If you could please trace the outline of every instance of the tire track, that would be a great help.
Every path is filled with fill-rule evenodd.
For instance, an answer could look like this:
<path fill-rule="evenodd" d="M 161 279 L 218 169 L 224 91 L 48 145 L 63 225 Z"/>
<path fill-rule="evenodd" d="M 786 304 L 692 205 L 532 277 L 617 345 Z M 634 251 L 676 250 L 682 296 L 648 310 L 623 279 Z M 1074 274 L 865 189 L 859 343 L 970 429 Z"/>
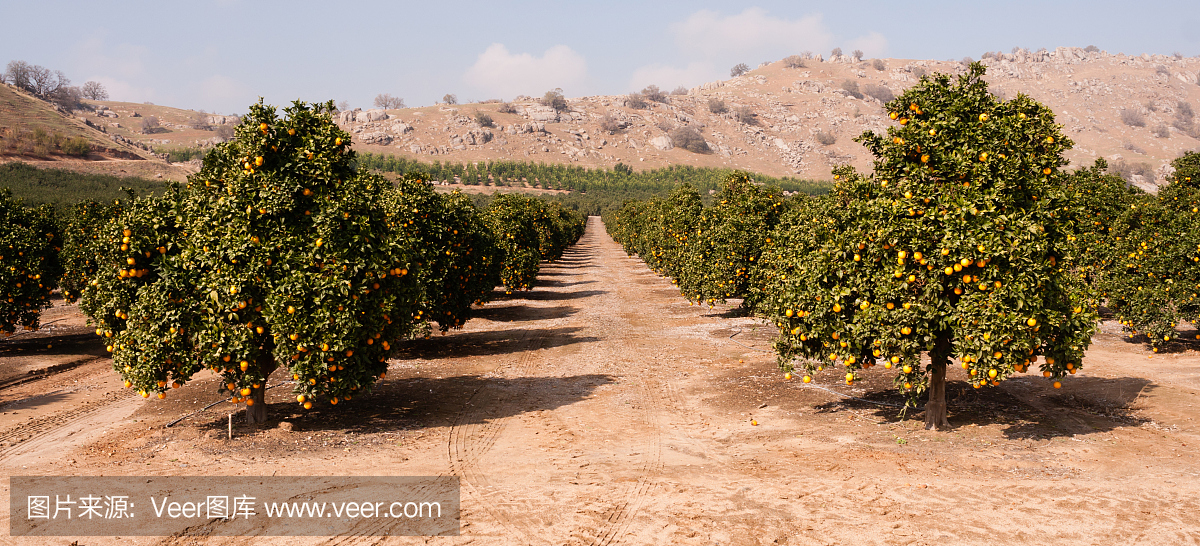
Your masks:
<path fill-rule="evenodd" d="M 126 411 L 124 407 L 112 408 L 122 402 L 131 401 L 137 398 L 136 393 L 129 391 L 108 392 L 103 399 L 79 405 L 70 409 L 32 420 L 0 432 L 0 463 L 6 463 L 22 455 L 28 454 L 52 442 L 59 442 L 66 437 L 95 426 L 97 416 L 111 417 Z M 62 444 L 55 443 L 52 448 L 60 453 L 63 448 Z"/>
<path fill-rule="evenodd" d="M 459 476 L 462 480 L 463 491 L 473 496 L 494 520 L 515 536 L 521 536 L 525 544 L 540 542 L 535 522 L 529 518 L 513 514 L 513 510 L 507 510 L 502 506 L 514 504 L 503 492 L 492 485 L 480 467 L 481 459 L 490 451 L 505 428 L 507 420 L 518 414 L 514 409 L 520 393 L 507 393 L 507 397 L 494 391 L 492 387 L 485 385 L 477 389 L 465 403 L 469 409 L 460 412 L 449 431 L 447 445 L 451 474 Z M 531 369 L 534 356 L 543 343 L 545 338 L 526 334 L 520 358 L 504 375 L 508 377 L 524 377 Z M 486 415 L 488 409 L 502 416 L 490 418 Z"/>
<path fill-rule="evenodd" d="M 646 310 L 638 310 L 638 295 L 635 291 L 642 285 L 622 281 L 619 277 L 630 274 L 636 274 L 638 265 L 607 256 L 616 252 L 615 243 L 609 240 L 608 251 L 600 255 L 603 259 L 596 276 L 608 279 L 617 279 L 614 285 L 626 289 L 625 293 L 616 292 L 610 296 L 619 301 L 614 316 L 605 317 L 603 331 L 616 347 L 615 363 L 618 375 L 624 379 L 632 378 L 635 390 L 637 406 L 636 418 L 648 432 L 639 450 L 641 459 L 636 469 L 637 480 L 625 483 L 611 498 L 615 499 L 607 511 L 603 512 L 596 528 L 587 527 L 575 530 L 569 535 L 584 540 L 590 546 L 609 546 L 618 544 L 627 533 L 660 478 L 663 468 L 663 398 L 671 399 L 671 393 L 658 381 L 634 365 L 640 352 L 632 348 L 629 333 L 633 326 L 628 318 Z M 607 236 L 601 223 L 596 220 L 589 227 L 602 243 Z M 597 244 L 597 252 L 603 252 L 602 244 Z M 619 266 L 626 271 L 612 271 Z M 610 304 L 602 307 L 609 309 L 615 307 Z"/>

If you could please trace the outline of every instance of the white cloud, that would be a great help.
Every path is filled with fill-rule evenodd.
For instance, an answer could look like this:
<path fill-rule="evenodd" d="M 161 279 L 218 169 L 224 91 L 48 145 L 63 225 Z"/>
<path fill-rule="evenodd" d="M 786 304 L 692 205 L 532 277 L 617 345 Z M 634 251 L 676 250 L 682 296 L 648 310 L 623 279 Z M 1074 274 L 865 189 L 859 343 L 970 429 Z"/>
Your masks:
<path fill-rule="evenodd" d="M 772 55 L 777 58 L 807 50 L 819 53 L 832 45 L 834 36 L 824 25 L 820 15 L 812 15 L 791 20 L 770 16 L 762 8 L 749 8 L 738 15 L 724 16 L 709 10 L 698 11 L 682 22 L 671 24 L 670 31 L 685 54 L 710 58 L 729 54 L 765 56 Z"/>
<path fill-rule="evenodd" d="M 644 66 L 636 69 L 630 80 L 630 90 L 639 90 L 650 84 L 657 85 L 665 91 L 669 92 L 677 86 L 692 87 L 716 79 L 720 71 L 710 62 L 691 62 L 686 67 L 682 68 L 656 64 Z"/>
<path fill-rule="evenodd" d="M 861 49 L 864 53 L 865 58 L 876 58 L 886 56 L 888 41 L 883 35 L 877 32 L 872 32 L 868 34 L 851 40 L 848 44 L 847 52 Z"/>
<path fill-rule="evenodd" d="M 503 44 L 495 43 L 488 47 L 478 58 L 475 64 L 466 70 L 463 76 L 464 81 L 488 97 L 509 99 L 520 94 L 536 96 L 554 88 L 564 88 L 569 94 L 572 87 L 582 86 L 587 74 L 587 65 L 583 57 L 565 45 L 556 45 L 545 51 L 540 58 L 526 53 L 512 54 Z"/>
<path fill-rule="evenodd" d="M 729 67 L 743 62 L 753 67 L 764 61 L 776 61 L 790 55 L 809 52 L 828 56 L 834 46 L 842 46 L 846 53 L 860 48 L 868 58 L 883 56 L 887 49 L 887 38 L 875 31 L 839 44 L 841 39 L 826 27 L 820 14 L 790 19 L 773 16 L 761 8 L 751 7 L 735 15 L 724 15 L 707 9 L 695 12 L 682 21 L 670 25 L 669 31 L 679 49 L 678 53 L 687 64 L 684 68 L 660 64 L 646 65 L 635 70 L 631 80 L 632 88 L 639 89 L 646 84 L 654 83 L 664 87 L 679 85 L 694 86 L 704 82 L 729 78 Z"/>

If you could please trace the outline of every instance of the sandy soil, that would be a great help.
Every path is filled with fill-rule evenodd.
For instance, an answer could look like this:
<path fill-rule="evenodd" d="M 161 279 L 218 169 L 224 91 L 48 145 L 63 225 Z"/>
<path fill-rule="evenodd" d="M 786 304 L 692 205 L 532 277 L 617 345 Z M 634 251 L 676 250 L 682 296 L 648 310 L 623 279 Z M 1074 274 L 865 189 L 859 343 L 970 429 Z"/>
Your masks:
<path fill-rule="evenodd" d="M 558 263 L 547 265 L 535 290 L 489 304 L 463 330 L 406 345 L 375 392 L 334 408 L 324 403 L 305 413 L 292 401 L 286 385 L 270 391 L 272 425 L 258 430 L 241 426 L 226 440 L 227 402 L 194 414 L 218 398 L 213 377 L 200 378 L 163 401 L 144 401 L 121 389 L 103 356 L 41 379 L 11 384 L 0 390 L 0 467 L 6 475 L 455 475 L 462 477 L 462 536 L 423 539 L 370 537 L 254 538 L 254 544 L 940 544 L 1200 544 L 1200 458 L 1196 458 L 1200 357 L 1193 348 L 1158 356 L 1120 338 L 1110 324 L 1097 337 L 1082 370 L 1056 392 L 1039 377 L 1018 377 L 995 389 L 973 390 L 952 374 L 950 432 L 924 432 L 919 414 L 900 419 L 890 378 L 880 370 L 850 389 L 829 373 L 812 386 L 785 380 L 775 365 L 767 333 L 755 320 L 721 309 L 690 307 L 665 280 L 619 250 L 593 217 L 583 239 Z M 78 544 L 245 544 L 248 538 L 209 537 L 195 529 L 170 538 L 80 538 Z M 29 365 L 21 359 L 54 357 L 36 335 L 0 344 L 0 369 Z M 69 544 L 71 540 L 0 537 L 0 544 Z M 99 343 L 78 341 L 78 352 L 90 355 Z"/>

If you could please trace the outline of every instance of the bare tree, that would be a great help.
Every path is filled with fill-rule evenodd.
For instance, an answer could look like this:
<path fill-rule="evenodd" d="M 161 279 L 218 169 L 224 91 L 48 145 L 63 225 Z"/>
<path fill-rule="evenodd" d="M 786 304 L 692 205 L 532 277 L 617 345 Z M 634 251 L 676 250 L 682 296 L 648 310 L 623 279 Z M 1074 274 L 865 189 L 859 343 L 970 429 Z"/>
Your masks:
<path fill-rule="evenodd" d="M 188 125 L 193 129 L 209 131 L 213 130 L 213 126 L 210 122 L 209 115 L 203 110 L 199 110 L 193 114 Z"/>
<path fill-rule="evenodd" d="M 109 96 L 103 84 L 95 81 L 88 81 L 82 86 L 81 91 L 84 98 L 99 101 L 108 100 Z"/>
<path fill-rule="evenodd" d="M 501 102 L 497 110 L 500 113 L 513 114 L 517 113 L 515 106 L 510 102 Z"/>
<path fill-rule="evenodd" d="M 143 134 L 151 134 L 157 132 L 161 127 L 160 123 L 156 116 L 146 116 L 142 121 L 141 128 Z"/>
<path fill-rule="evenodd" d="M 610 113 L 606 113 L 599 123 L 600 129 L 610 134 L 615 134 L 625 128 L 625 124 L 621 121 L 614 117 Z"/>
<path fill-rule="evenodd" d="M 878 71 L 885 71 L 886 67 L 885 63 L 880 59 L 873 59 L 872 64 L 873 68 Z"/>
<path fill-rule="evenodd" d="M 791 55 L 784 58 L 783 61 L 785 68 L 804 68 L 805 66 L 804 58 L 799 55 Z"/>
<path fill-rule="evenodd" d="M 1138 111 L 1130 109 L 1125 109 L 1120 112 L 1120 120 L 1127 125 L 1135 127 L 1146 127 L 1146 122 L 1144 116 Z"/>
<path fill-rule="evenodd" d="M 405 108 L 404 100 L 400 97 L 394 97 L 386 93 L 375 96 L 374 105 L 379 108 L 388 109 L 400 109 Z"/>
<path fill-rule="evenodd" d="M 33 67 L 24 61 L 14 60 L 8 63 L 4 77 L 4 81 L 26 91 L 32 92 L 32 86 L 30 72 Z"/>
<path fill-rule="evenodd" d="M 224 124 L 216 127 L 215 132 L 216 136 L 223 141 L 227 141 L 233 138 L 235 132 L 234 128 L 232 124 Z"/>
<path fill-rule="evenodd" d="M 81 103 L 83 96 L 80 88 L 73 86 L 58 87 L 47 99 L 65 109 L 78 109 L 82 107 Z"/>
<path fill-rule="evenodd" d="M 748 65 L 744 63 L 740 63 L 732 67 L 730 73 L 731 77 L 737 77 L 745 74 L 751 70 Z"/>
<path fill-rule="evenodd" d="M 543 105 L 551 107 L 558 111 L 565 111 L 569 109 L 569 106 L 564 96 L 561 88 L 556 88 L 556 89 L 548 91 L 539 102 Z"/>
<path fill-rule="evenodd" d="M 840 84 L 841 89 L 851 96 L 857 99 L 862 99 L 863 95 L 856 81 L 850 80 L 845 80 Z"/>
<path fill-rule="evenodd" d="M 694 153 L 705 154 L 713 153 L 703 137 L 696 129 L 687 126 L 674 129 L 669 132 L 669 137 L 673 146 L 680 148 L 685 149 Z"/>
<path fill-rule="evenodd" d="M 651 84 L 644 88 L 641 93 L 646 99 L 654 102 L 665 103 L 667 102 L 667 96 L 655 85 Z"/>
<path fill-rule="evenodd" d="M 348 101 L 342 100 L 337 103 L 336 107 L 339 112 L 349 111 L 350 107 Z"/>
<path fill-rule="evenodd" d="M 688 89 L 681 85 L 676 88 L 669 94 L 674 95 L 688 95 Z"/>
<path fill-rule="evenodd" d="M 70 87 L 70 81 L 62 71 L 52 71 L 39 65 L 31 65 L 23 61 L 10 61 L 6 69 L 4 80 L 25 91 L 47 100 L 52 100 L 64 89 Z"/>
<path fill-rule="evenodd" d="M 458 100 L 456 94 L 447 94 L 442 97 L 442 102 L 449 105 L 454 105 L 458 104 Z"/>
<path fill-rule="evenodd" d="M 636 109 L 644 109 L 647 107 L 647 103 L 644 97 L 639 93 L 630 93 L 626 99 L 626 106 Z"/>
<path fill-rule="evenodd" d="M 858 61 L 861 61 L 864 55 L 864 53 L 860 50 L 857 49 L 852 52 L 852 56 Z"/>
<path fill-rule="evenodd" d="M 835 47 L 831 52 L 831 57 L 837 57 L 842 55 L 842 49 L 839 47 Z"/>
<path fill-rule="evenodd" d="M 748 106 L 743 106 L 736 110 L 736 115 L 739 122 L 749 125 L 758 125 L 758 121 L 756 113 Z"/>
<path fill-rule="evenodd" d="M 476 122 L 481 127 L 494 127 L 494 120 L 490 115 L 483 111 L 476 110 L 474 115 Z"/>
<path fill-rule="evenodd" d="M 888 88 L 882 85 L 867 84 L 862 87 L 862 93 L 866 95 L 874 98 L 885 104 L 895 99 L 894 93 Z"/>
<path fill-rule="evenodd" d="M 710 112 L 714 114 L 721 114 L 726 113 L 728 109 L 724 101 L 720 99 L 716 98 L 710 98 L 708 102 L 708 107 Z"/>
<path fill-rule="evenodd" d="M 30 72 L 30 77 L 33 89 L 32 92 L 41 97 L 49 97 L 63 87 L 69 86 L 70 82 L 61 71 L 52 71 L 40 66 L 34 66 Z"/>

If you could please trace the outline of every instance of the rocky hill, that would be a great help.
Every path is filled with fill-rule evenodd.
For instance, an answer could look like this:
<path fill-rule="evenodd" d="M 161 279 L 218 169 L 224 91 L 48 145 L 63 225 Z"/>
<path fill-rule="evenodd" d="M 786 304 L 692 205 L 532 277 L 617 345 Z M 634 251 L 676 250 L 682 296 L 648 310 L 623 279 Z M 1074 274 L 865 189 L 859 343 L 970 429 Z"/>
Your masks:
<path fill-rule="evenodd" d="M 502 113 L 498 103 L 344 112 L 340 123 L 356 135 L 356 148 L 431 160 L 462 162 L 504 158 L 603 166 L 623 162 L 642 169 L 672 164 L 742 168 L 774 175 L 828 178 L 831 166 L 845 162 L 869 170 L 869 154 L 852 139 L 864 130 L 883 131 L 890 123 L 880 101 L 914 84 L 922 74 L 962 71 L 963 62 L 889 59 L 859 60 L 844 55 L 822 60 L 820 56 L 804 59 L 801 67 L 789 68 L 784 61 L 767 64 L 736 78 L 709 83 L 636 109 L 627 96 L 597 96 L 568 99 L 567 111 L 557 111 L 530 99 L 511 102 L 514 113 Z M 1052 51 L 999 53 L 983 58 L 994 93 L 1009 99 L 1022 92 L 1051 107 L 1076 145 L 1069 155 L 1074 165 L 1086 165 L 1103 156 L 1139 185 L 1149 188 L 1165 174 L 1166 165 L 1183 151 L 1200 148 L 1200 119 L 1192 114 L 1200 104 L 1200 59 L 1145 55 L 1134 57 L 1072 47 Z M 713 153 L 701 154 L 672 146 L 670 130 L 684 125 L 698 130 Z M 496 126 L 484 128 L 476 121 L 476 111 L 489 115 Z M 713 113 L 709 101 L 723 101 L 726 112 Z M 606 118 L 610 129 L 614 120 L 622 127 L 618 132 L 603 129 Z M 738 114 L 744 108 L 755 114 L 751 121 Z"/>
<path fill-rule="evenodd" d="M 881 102 L 914 84 L 922 74 L 963 71 L 963 62 L 891 59 L 862 60 L 840 55 L 825 59 L 817 56 L 767 63 L 741 76 L 704 85 L 642 105 L 625 95 L 567 98 L 566 108 L 557 110 L 525 96 L 514 101 L 387 110 L 357 110 L 341 113 L 339 123 L 354 134 L 355 149 L 431 161 L 469 162 L 508 159 L 602 167 L 622 162 L 639 170 L 676 164 L 747 169 L 773 175 L 828 179 L 831 166 L 845 162 L 869 170 L 870 155 L 852 139 L 865 130 L 882 131 L 890 124 Z M 1150 190 L 1167 173 L 1167 163 L 1185 150 L 1200 149 L 1200 118 L 1193 113 L 1200 105 L 1200 58 L 1157 55 L 1132 56 L 1079 48 L 1059 48 L 1055 50 L 987 54 L 984 59 L 994 92 L 1005 99 L 1022 92 L 1051 107 L 1076 147 L 1067 155 L 1075 166 L 1088 165 L 1101 156 L 1133 182 Z M 209 122 L 196 124 L 197 112 L 150 105 L 106 102 L 78 116 L 114 135 L 161 148 L 207 145 L 217 141 L 218 128 L 237 121 L 233 116 L 202 116 Z M 671 131 L 684 127 L 696 130 L 711 153 L 698 153 L 677 147 Z M 153 134 L 141 134 L 136 116 L 156 115 L 162 127 Z M 477 112 L 491 118 L 491 126 L 481 125 Z"/>

